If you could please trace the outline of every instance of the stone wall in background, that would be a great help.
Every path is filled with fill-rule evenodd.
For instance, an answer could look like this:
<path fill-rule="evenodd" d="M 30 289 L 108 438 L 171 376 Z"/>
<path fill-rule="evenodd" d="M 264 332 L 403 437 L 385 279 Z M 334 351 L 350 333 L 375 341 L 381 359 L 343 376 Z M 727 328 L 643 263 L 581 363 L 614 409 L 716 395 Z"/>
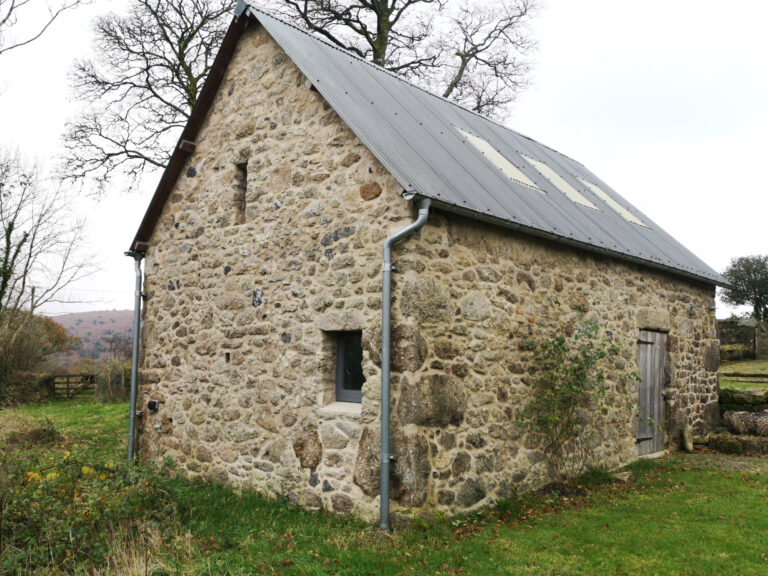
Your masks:
<path fill-rule="evenodd" d="M 759 324 L 756 320 L 749 318 L 744 318 L 740 319 L 729 319 L 717 321 L 719 341 L 724 353 L 723 361 L 730 360 L 738 360 L 746 358 L 755 358 L 758 347 Z"/>
<path fill-rule="evenodd" d="M 314 90 L 262 28 L 245 32 L 192 155 L 159 219 L 147 254 L 141 383 L 143 410 L 140 447 L 143 458 L 173 459 L 180 471 L 339 512 L 352 511 L 371 521 L 378 516 L 381 293 L 381 248 L 386 237 L 412 221 L 416 211 L 398 194 L 402 189 Z M 396 248 L 393 317 L 393 510 L 440 509 L 452 514 L 543 484 L 551 478 L 538 440 L 518 424 L 517 415 L 531 397 L 531 356 L 538 343 L 591 319 L 623 349 L 611 372 L 608 411 L 595 417 L 601 435 L 596 457 L 607 466 L 618 466 L 635 459 L 636 388 L 622 385 L 620 376 L 637 371 L 637 329 L 668 330 L 668 430 L 672 446 L 687 423 L 703 433 L 717 418 L 717 339 L 706 301 L 714 290 L 641 268 L 434 211 L 425 229 Z M 334 331 L 362 330 L 364 383 L 361 405 L 334 403 Z M 158 413 L 147 414 L 146 401 L 159 400 Z"/>

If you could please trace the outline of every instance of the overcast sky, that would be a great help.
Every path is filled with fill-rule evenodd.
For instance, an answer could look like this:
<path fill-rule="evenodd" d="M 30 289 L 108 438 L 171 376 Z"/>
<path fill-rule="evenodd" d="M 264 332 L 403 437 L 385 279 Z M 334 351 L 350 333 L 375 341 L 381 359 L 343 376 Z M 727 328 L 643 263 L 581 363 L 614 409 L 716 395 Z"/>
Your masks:
<path fill-rule="evenodd" d="M 768 33 L 768 2 L 757 0 L 732 0 L 726 4 L 709 0 L 647 0 L 643 2 L 618 2 L 614 0 L 546 0 L 531 28 L 538 43 L 531 86 L 520 98 L 507 125 L 579 161 L 719 272 L 734 256 L 768 252 L 765 222 L 768 215 L 768 186 L 762 173 L 768 156 Z M 26 156 L 50 164 L 59 152 L 64 123 L 78 108 L 71 100 L 67 75 L 74 59 L 87 56 L 91 48 L 90 21 L 96 13 L 124 8 L 126 0 L 97 0 L 91 5 L 63 17 L 49 34 L 30 46 L 0 56 L 0 145 L 17 147 Z M 82 303 L 51 307 L 50 313 L 95 309 L 133 308 L 133 261 L 122 254 L 128 248 L 160 174 L 148 178 L 145 192 L 129 195 L 114 193 L 99 201 L 84 198 L 77 208 L 87 221 L 91 250 L 101 265 L 101 272 L 73 287 L 69 297 Z"/>

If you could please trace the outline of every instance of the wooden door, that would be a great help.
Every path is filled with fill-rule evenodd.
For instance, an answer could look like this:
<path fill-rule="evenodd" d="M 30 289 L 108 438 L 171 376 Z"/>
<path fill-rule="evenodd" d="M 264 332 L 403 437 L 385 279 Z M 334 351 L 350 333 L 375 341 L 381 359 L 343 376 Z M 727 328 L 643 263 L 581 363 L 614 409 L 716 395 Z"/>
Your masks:
<path fill-rule="evenodd" d="M 640 381 L 638 385 L 638 398 L 639 418 L 636 443 L 638 447 L 638 455 L 654 453 L 664 449 L 664 432 L 662 427 L 664 423 L 664 373 L 666 358 L 666 351 L 667 333 L 641 330 L 638 341 Z"/>

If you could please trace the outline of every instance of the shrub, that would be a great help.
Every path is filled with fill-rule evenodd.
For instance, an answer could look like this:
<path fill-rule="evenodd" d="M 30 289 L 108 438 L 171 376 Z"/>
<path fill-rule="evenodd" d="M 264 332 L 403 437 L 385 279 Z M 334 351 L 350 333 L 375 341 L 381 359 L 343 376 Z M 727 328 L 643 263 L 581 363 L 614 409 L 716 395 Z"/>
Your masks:
<path fill-rule="evenodd" d="M 0 407 L 6 406 L 15 406 L 30 403 L 39 403 L 49 400 L 54 396 L 48 378 L 38 373 L 26 372 L 15 372 L 4 381 L 0 387 Z"/>
<path fill-rule="evenodd" d="M 530 429 L 542 437 L 544 453 L 558 481 L 565 481 L 575 477 L 584 471 L 591 461 L 597 438 L 592 424 L 595 416 L 601 413 L 605 396 L 605 382 L 604 365 L 618 356 L 619 348 L 613 343 L 599 339 L 598 325 L 586 321 L 579 326 L 574 336 L 570 338 L 561 335 L 542 343 L 532 357 L 538 371 L 532 387 L 533 400 L 527 404 L 520 416 Z"/>
<path fill-rule="evenodd" d="M 145 520 L 154 513 L 162 513 L 165 496 L 151 479 L 151 475 L 132 466 L 116 467 L 107 463 L 85 463 L 65 452 L 52 457 L 29 447 L 51 442 L 59 434 L 50 422 L 9 436 L 0 448 L 0 574 L 37 573 L 44 569 L 55 569 L 55 573 L 72 573 L 85 567 L 102 566 L 108 558 L 115 532 L 120 532 L 124 538 L 139 537 L 139 519 Z"/>

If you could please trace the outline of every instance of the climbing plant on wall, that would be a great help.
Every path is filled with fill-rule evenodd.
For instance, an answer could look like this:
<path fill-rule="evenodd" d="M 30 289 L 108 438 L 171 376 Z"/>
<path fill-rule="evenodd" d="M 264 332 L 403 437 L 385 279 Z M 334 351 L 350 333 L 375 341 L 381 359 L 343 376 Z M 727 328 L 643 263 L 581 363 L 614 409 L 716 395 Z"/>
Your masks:
<path fill-rule="evenodd" d="M 533 363 L 538 368 L 532 384 L 533 399 L 525 407 L 520 416 L 533 432 L 542 438 L 544 453 L 558 481 L 565 481 L 582 473 L 591 462 L 596 438 L 594 418 L 606 411 L 606 369 L 619 354 L 619 346 L 601 337 L 596 323 L 586 322 L 580 325 L 572 337 L 560 335 L 540 343 L 533 356 Z"/>

